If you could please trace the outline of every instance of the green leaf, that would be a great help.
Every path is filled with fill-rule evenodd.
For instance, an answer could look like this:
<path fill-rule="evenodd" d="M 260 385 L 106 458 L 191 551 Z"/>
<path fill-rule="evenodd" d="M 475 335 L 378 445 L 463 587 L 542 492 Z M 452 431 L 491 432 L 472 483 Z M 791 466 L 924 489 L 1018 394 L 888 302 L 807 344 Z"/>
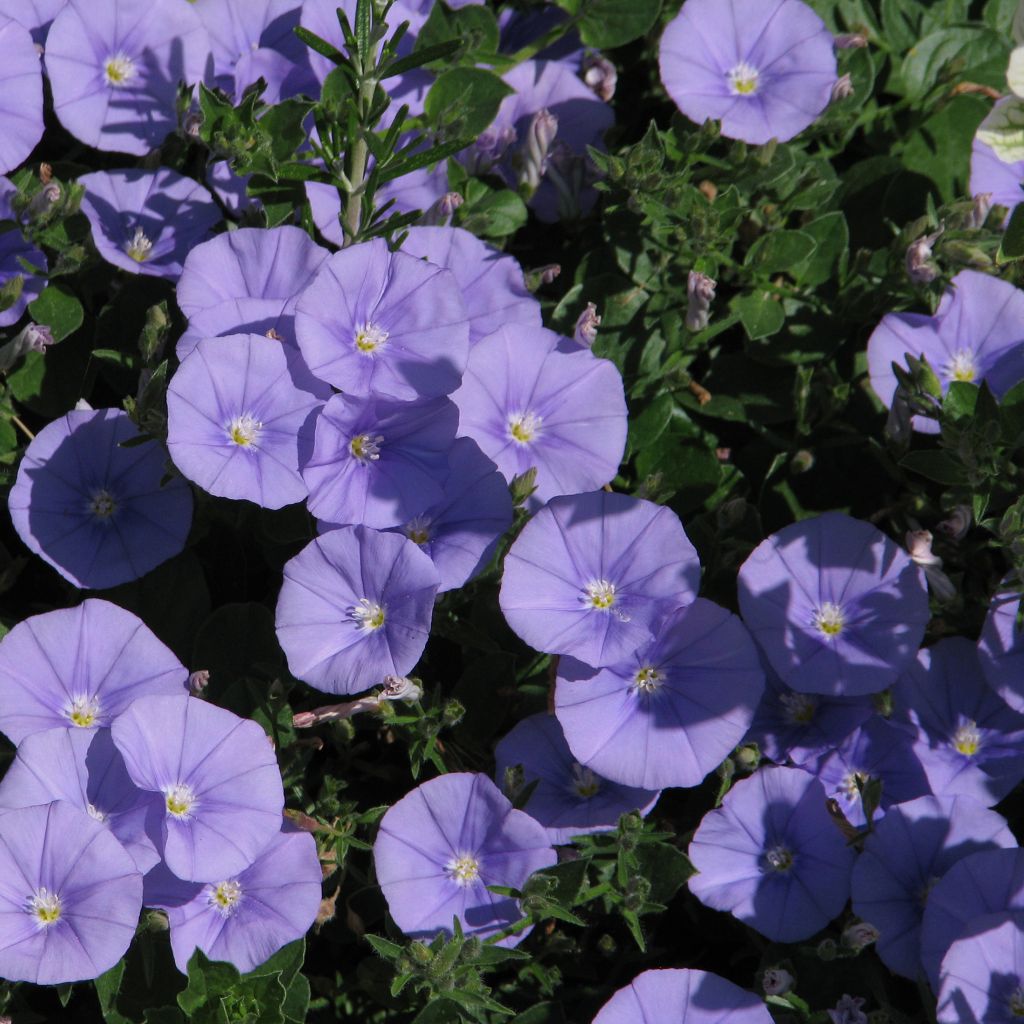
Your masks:
<path fill-rule="evenodd" d="M 60 282 L 49 284 L 36 300 L 29 304 L 28 308 L 31 318 L 38 323 L 49 327 L 55 341 L 61 341 L 80 327 L 83 321 L 84 313 L 82 305 L 66 284 Z"/>
<path fill-rule="evenodd" d="M 453 131 L 460 136 L 476 136 L 491 124 L 503 99 L 513 91 L 498 75 L 484 69 L 459 67 L 443 72 L 432 85 L 425 100 L 425 115 L 433 125 Z"/>
<path fill-rule="evenodd" d="M 907 95 L 912 98 L 922 97 L 934 86 L 942 74 L 949 68 L 964 70 L 1009 52 L 1008 42 L 989 28 L 976 25 L 942 29 L 931 33 L 919 40 L 907 54 L 900 69 L 901 76 Z"/>
<path fill-rule="evenodd" d="M 585 44 L 596 49 L 608 49 L 624 45 L 646 34 L 655 24 L 661 8 L 661 0 L 559 0 L 559 6 L 579 18 L 579 34 Z"/>
<path fill-rule="evenodd" d="M 955 419 L 973 416 L 978 403 L 979 389 L 977 385 L 962 381 L 954 381 L 950 383 L 949 388 L 942 402 L 942 411 L 944 415 L 948 415 Z"/>
<path fill-rule="evenodd" d="M 747 253 L 745 265 L 757 273 L 765 275 L 770 275 L 785 271 L 791 271 L 794 266 L 810 259 L 817 246 L 814 237 L 802 231 L 790 230 L 775 230 L 758 238 Z"/>
<path fill-rule="evenodd" d="M 806 286 L 816 286 L 826 283 L 837 270 L 842 271 L 849 246 L 849 229 L 844 214 L 839 211 L 832 211 L 803 226 L 802 231 L 815 241 L 816 247 L 810 256 L 790 269 L 791 276 L 800 284 Z"/>
<path fill-rule="evenodd" d="M 1024 202 L 1014 208 L 1002 240 L 997 259 L 1001 263 L 1024 258 Z"/>
<path fill-rule="evenodd" d="M 480 237 L 489 239 L 504 238 L 513 234 L 526 223 L 528 215 L 526 205 L 520 196 L 508 189 L 495 190 L 472 178 L 467 185 L 466 203 L 457 211 L 457 225 Z"/>
<path fill-rule="evenodd" d="M 914 451 L 904 456 L 900 463 L 905 468 L 936 482 L 948 486 L 965 486 L 969 482 L 963 467 L 948 454 L 941 451 Z"/>
<path fill-rule="evenodd" d="M 528 1010 L 516 1016 L 509 1024 L 566 1024 L 566 1017 L 561 1003 L 543 1002 L 535 1005 Z"/>
<path fill-rule="evenodd" d="M 730 309 L 739 316 L 748 337 L 751 341 L 770 336 L 781 330 L 785 322 L 785 316 L 781 302 L 777 300 L 768 292 L 759 292 L 737 296 L 730 303 Z"/>
<path fill-rule="evenodd" d="M 303 1024 L 307 1017 L 311 995 L 310 983 L 304 975 L 298 973 L 287 986 L 285 998 L 281 1008 L 285 1019 L 296 1024 Z"/>

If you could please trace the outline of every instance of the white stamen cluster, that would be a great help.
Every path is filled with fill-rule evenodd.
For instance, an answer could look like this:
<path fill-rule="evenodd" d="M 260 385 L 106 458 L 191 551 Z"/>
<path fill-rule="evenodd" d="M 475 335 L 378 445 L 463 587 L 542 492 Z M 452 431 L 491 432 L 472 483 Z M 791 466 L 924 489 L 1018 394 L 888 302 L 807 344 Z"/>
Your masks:
<path fill-rule="evenodd" d="M 383 435 L 376 435 L 372 436 L 364 433 L 353 437 L 349 444 L 349 450 L 354 457 L 364 462 L 375 462 L 379 460 L 381 447 L 384 440 Z"/>
<path fill-rule="evenodd" d="M 361 631 L 366 632 L 372 632 L 382 627 L 385 620 L 385 610 L 381 605 L 364 597 L 355 605 L 348 609 L 347 613 L 350 619 L 354 620 Z"/>
<path fill-rule="evenodd" d="M 480 872 L 480 862 L 476 857 L 470 854 L 463 854 L 448 861 L 445 866 L 451 878 L 459 885 L 465 886 L 478 879 Z"/>
<path fill-rule="evenodd" d="M 108 58 L 104 64 L 103 76 L 108 85 L 117 88 L 122 88 L 132 81 L 137 76 L 137 68 L 135 63 L 129 56 L 122 52 L 118 52 Z"/>
<path fill-rule="evenodd" d="M 216 910 L 224 917 L 229 917 L 236 909 L 242 898 L 242 887 L 238 881 L 233 879 L 224 881 L 210 887 L 208 898 L 209 905 Z"/>
<path fill-rule="evenodd" d="M 62 914 L 62 901 L 60 895 L 49 890 L 45 887 L 40 887 L 28 900 L 27 910 L 36 920 L 39 925 L 44 928 L 50 927 L 58 921 Z"/>
<path fill-rule="evenodd" d="M 835 603 L 826 601 L 815 611 L 812 620 L 813 626 L 823 635 L 827 637 L 835 637 L 841 633 L 845 625 L 845 617 L 842 607 Z"/>
<path fill-rule="evenodd" d="M 142 227 L 137 227 L 132 238 L 126 245 L 125 250 L 130 257 L 137 262 L 145 262 L 151 254 L 153 247 L 153 242 L 145 233 Z"/>
<path fill-rule="evenodd" d="M 186 784 L 178 783 L 164 788 L 166 812 L 173 817 L 180 820 L 189 817 L 197 802 L 195 794 L 191 787 Z"/>
<path fill-rule="evenodd" d="M 356 349 L 364 354 L 371 355 L 380 349 L 388 342 L 389 332 L 374 322 L 368 322 L 357 327 L 353 339 Z"/>
<path fill-rule="evenodd" d="M 727 82 L 732 93 L 736 95 L 748 96 L 758 92 L 760 72 L 746 61 L 741 61 L 726 73 Z"/>
<path fill-rule="evenodd" d="M 65 715 L 75 727 L 89 728 L 95 725 L 99 714 L 99 702 L 95 697 L 85 696 L 80 696 L 72 699 L 70 703 L 65 709 Z"/>
<path fill-rule="evenodd" d="M 113 494 L 104 488 L 94 491 L 87 505 L 88 512 L 97 519 L 103 521 L 109 521 L 114 515 L 117 509 L 117 503 Z"/>
<path fill-rule="evenodd" d="M 516 412 L 509 415 L 508 422 L 508 435 L 517 445 L 526 446 L 536 440 L 540 433 L 543 420 L 541 416 L 529 411 L 524 412 Z"/>
<path fill-rule="evenodd" d="M 231 442 L 241 447 L 248 448 L 255 447 L 263 424 L 251 414 L 247 413 L 236 417 L 230 422 L 227 432 Z"/>

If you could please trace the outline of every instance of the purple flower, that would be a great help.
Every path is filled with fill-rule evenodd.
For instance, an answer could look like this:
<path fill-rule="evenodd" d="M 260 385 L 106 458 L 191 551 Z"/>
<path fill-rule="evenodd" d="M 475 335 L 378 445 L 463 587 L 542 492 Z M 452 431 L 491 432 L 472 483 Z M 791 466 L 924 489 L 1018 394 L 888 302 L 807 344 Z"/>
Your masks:
<path fill-rule="evenodd" d="M 299 470 L 300 450 L 312 448 L 312 418 L 330 392 L 327 386 L 300 388 L 293 382 L 284 348 L 280 341 L 249 334 L 202 340 L 173 375 L 167 390 L 168 422 L 168 446 L 172 459 L 182 472 L 206 491 L 224 497 L 249 500 L 266 508 L 277 508 L 303 500 L 308 493 Z"/>
<path fill-rule="evenodd" d="M 394 534 L 382 534 L 362 526 L 345 526 L 315 539 L 284 566 L 284 579 L 276 611 L 276 631 L 292 674 L 324 692 L 340 694 L 360 692 L 380 683 L 388 675 L 404 676 L 415 666 L 427 642 L 439 574 L 430 559 L 410 541 Z"/>
<path fill-rule="evenodd" d="M 305 832 L 280 832 L 266 845 L 249 867 L 213 883 L 201 884 L 182 882 L 159 868 L 146 878 L 145 904 L 166 910 L 170 929 L 170 939 L 176 965 L 181 972 L 186 974 L 188 961 L 197 948 L 212 960 L 231 962 L 241 973 L 252 971 L 288 943 L 301 938 L 314 923 L 321 903 L 322 877 L 315 840 Z"/>
<path fill-rule="evenodd" d="M 45 41 L 48 30 L 55 16 L 66 4 L 68 0 L 0 0 L 0 16 L 14 20 L 30 31 L 33 42 L 41 48 Z"/>
<path fill-rule="evenodd" d="M 931 889 L 954 864 L 967 855 L 984 850 L 1018 846 L 1003 817 L 967 797 L 924 796 L 892 807 L 865 841 L 864 848 L 855 865 L 852 878 L 853 911 L 877 927 L 881 935 L 875 947 L 883 963 L 895 973 L 914 979 L 920 970 L 922 916 Z"/>
<path fill-rule="evenodd" d="M 989 806 L 999 801 L 1024 777 L 1024 716 L 1015 712 L 986 684 L 974 644 L 964 638 L 950 637 L 919 653 L 917 660 L 900 678 L 893 691 L 894 720 L 906 722 L 917 740 L 914 748 L 928 777 L 932 792 L 944 795 L 967 795 Z"/>
<path fill-rule="evenodd" d="M 39 141 L 43 132 L 43 99 L 42 76 L 39 56 L 27 27 L 10 18 L 0 4 L 0 173 L 12 170 L 25 160 Z"/>
<path fill-rule="evenodd" d="M 93 239 L 100 254 L 106 261 L 130 273 L 143 274 L 177 280 L 181 274 L 184 261 L 191 249 L 204 238 L 221 218 L 220 211 L 207 190 L 191 179 L 165 168 L 156 171 L 132 170 L 95 172 L 81 176 L 78 181 L 87 189 L 81 207 L 91 225 Z"/>
<path fill-rule="evenodd" d="M 650 1021 L 684 1021 L 688 1024 L 772 1024 L 771 1015 L 759 997 L 714 974 L 694 969 L 656 969 L 645 971 L 636 977 L 631 984 L 618 990 L 604 1005 L 593 1020 L 593 1024 L 646 1024 Z"/>
<path fill-rule="evenodd" d="M 676 515 L 670 509 L 621 494 L 599 491 L 555 498 L 528 522 L 506 555 L 499 601 L 505 617 L 514 632 L 535 650 L 568 655 L 596 668 L 621 663 L 654 638 L 664 618 L 674 609 L 694 601 L 700 578 L 700 562 Z"/>
<path fill-rule="evenodd" d="M 784 683 L 796 691 L 851 696 L 876 692 L 890 685 L 914 658 L 931 614 L 923 574 L 903 549 L 870 524 L 833 512 L 787 526 L 759 544 L 739 571 L 738 590 L 740 613 Z"/>
<path fill-rule="evenodd" d="M 39 731 L 70 728 L 87 730 L 106 727 L 138 697 L 157 694 L 170 695 L 184 693 L 189 673 L 170 650 L 134 614 L 102 599 L 87 599 L 78 606 L 33 616 L 16 625 L 0 642 L 0 728 L 16 745 Z"/>
<path fill-rule="evenodd" d="M 391 253 L 382 238 L 346 248 L 330 257 L 297 302 L 295 328 L 299 346 L 312 373 L 354 397 L 383 397 L 402 401 L 446 395 L 458 388 L 469 352 L 469 331 L 461 290 L 452 273 L 401 252 Z"/>
<path fill-rule="evenodd" d="M 1024 632 L 1021 625 L 1021 610 L 1024 594 L 1008 580 L 1004 580 L 1000 590 L 993 596 L 978 645 L 978 652 L 981 666 L 990 687 L 1014 710 L 1024 713 Z"/>
<path fill-rule="evenodd" d="M 452 396 L 460 411 L 459 434 L 472 436 L 509 481 L 532 467 L 537 467 L 536 505 L 560 494 L 573 494 L 603 486 L 615 476 L 625 447 L 627 414 L 621 376 L 615 366 L 545 329 L 517 326 L 503 327 L 473 346 L 461 387 Z"/>
<path fill-rule="evenodd" d="M 938 992 L 940 985 L 940 965 L 953 942 L 964 936 L 971 922 L 986 914 L 1007 911 L 1024 911 L 1024 853 L 1019 849 L 994 849 L 970 854 L 955 863 L 929 893 L 921 926 L 921 961 L 933 990 Z"/>
<path fill-rule="evenodd" d="M 469 322 L 471 345 L 505 325 L 513 324 L 539 328 L 542 324 L 540 304 L 526 288 L 522 269 L 517 260 L 485 243 L 461 228 L 445 227 L 411 227 L 403 244 L 402 251 L 424 259 L 453 273 L 461 290 Z"/>
<path fill-rule="evenodd" d="M 870 698 L 833 698 L 796 692 L 784 685 L 773 670 L 764 662 L 767 684 L 764 695 L 757 709 L 746 742 L 756 742 L 763 756 L 778 763 L 789 761 L 798 766 L 803 766 L 835 748 L 874 713 Z"/>
<path fill-rule="evenodd" d="M 952 945 L 942 963 L 941 983 L 938 993 L 937 1021 L 941 1024 L 1016 1024 L 1024 1013 L 1024 914 L 1018 911 L 981 916 L 972 922 L 966 935 Z"/>
<path fill-rule="evenodd" d="M 327 523 L 361 523 L 379 529 L 403 524 L 443 498 L 443 483 L 448 473 L 448 453 L 454 443 L 458 420 L 458 408 L 447 398 L 410 402 L 336 395 L 325 404 L 316 421 L 314 450 L 301 472 L 309 490 L 309 511 Z"/>
<path fill-rule="evenodd" d="M 996 277 L 973 270 L 964 270 L 956 275 L 933 317 L 909 313 L 891 313 L 884 317 L 868 340 L 867 355 L 871 386 L 882 402 L 891 407 L 898 386 L 891 364 L 903 366 L 907 356 L 926 358 L 939 379 L 944 393 L 952 381 L 986 382 L 998 398 L 1024 376 L 1024 292 Z M 938 433 L 938 422 L 927 417 L 915 416 L 912 421 L 915 430 L 928 433 Z"/>
<path fill-rule="evenodd" d="M 8 980 L 51 985 L 95 978 L 115 965 L 126 951 L 134 935 L 142 903 L 142 878 L 131 858 L 107 828 L 64 800 L 46 804 L 7 811 L 0 816 L 0 875 L 5 879 L 0 895 L 0 976 Z"/>
<path fill-rule="evenodd" d="M 28 272 L 22 264 L 23 260 L 39 270 L 41 276 L 47 269 L 47 261 L 44 253 L 26 240 L 17 227 L 0 233 L 0 289 L 13 279 L 20 276 L 23 282 L 19 297 L 7 309 L 0 309 L 0 327 L 16 323 L 24 313 L 29 303 L 39 296 L 45 286 L 44 277 Z M 17 220 L 10 201 L 17 193 L 16 187 L 6 177 L 0 177 L 0 220 Z"/>
<path fill-rule="evenodd" d="M 660 44 L 660 70 L 662 83 L 682 113 L 699 125 L 709 119 L 721 120 L 722 135 L 759 145 L 774 138 L 784 143 L 811 125 L 829 104 L 837 73 L 832 37 L 821 18 L 801 0 L 687 0 L 679 13 L 667 26 Z"/>
<path fill-rule="evenodd" d="M 660 795 L 660 790 L 641 789 L 611 782 L 576 761 L 568 746 L 557 718 L 542 712 L 522 720 L 498 743 L 495 751 L 497 783 L 501 784 L 505 771 L 518 765 L 522 767 L 524 784 L 537 783 L 523 809 L 546 828 L 550 842 L 555 845 L 569 844 L 576 835 L 613 830 L 622 814 L 638 810 L 644 817 L 653 808 Z"/>
<path fill-rule="evenodd" d="M 864 826 L 866 822 L 860 788 L 872 781 L 881 781 L 881 799 L 874 818 L 879 820 L 890 806 L 928 794 L 932 791 L 928 778 L 912 744 L 911 735 L 880 717 L 873 717 L 849 735 L 835 750 L 825 753 L 816 764 L 803 766 L 819 778 L 829 798 L 834 799 L 847 821 L 856 826 Z"/>
<path fill-rule="evenodd" d="M 513 516 L 512 500 L 506 481 L 471 438 L 458 438 L 451 447 L 448 459 L 449 471 L 443 487 L 443 498 L 436 503 L 423 505 L 422 510 L 401 526 L 389 528 L 390 532 L 400 532 L 418 545 L 433 561 L 441 577 L 440 593 L 460 587 L 485 566 L 492 556 L 500 538 L 511 525 Z"/>
<path fill-rule="evenodd" d="M 383 817 L 373 850 L 377 877 L 395 924 L 410 937 L 429 939 L 440 933 L 451 934 L 453 918 L 458 918 L 465 934 L 485 938 L 522 918 L 515 900 L 490 893 L 486 887 L 494 884 L 520 889 L 533 872 L 553 865 L 557 859 L 544 828 L 530 816 L 514 808 L 485 774 L 453 773 L 424 782 L 392 806 Z M 524 935 L 520 933 L 502 940 L 501 945 L 516 945 Z"/>
<path fill-rule="evenodd" d="M 1004 206 L 1011 212 L 1022 200 L 1023 193 L 1021 187 L 1024 182 L 1024 161 L 1007 162 L 1001 159 L 994 150 L 975 135 L 972 146 L 970 169 L 970 192 L 972 196 L 990 193 L 993 204 Z M 994 110 L 1014 101 L 1011 97 L 995 103 Z"/>
<path fill-rule="evenodd" d="M 55 111 L 62 124 L 78 139 L 100 150 L 123 152 L 141 156 L 160 145 L 168 133 L 176 129 L 176 103 L 179 82 L 194 84 L 204 77 L 210 57 L 209 38 L 195 9 L 176 0 L 110 0 L 98 5 L 91 0 L 69 0 L 54 20 L 46 40 L 46 66 L 53 93 Z"/>
<path fill-rule="evenodd" d="M 597 671 L 566 657 L 560 660 L 555 700 L 556 713 L 574 757 L 589 768 L 614 781 L 651 790 L 674 786 L 695 786 L 731 752 L 747 732 L 765 682 L 755 644 L 738 618 L 711 602 L 700 598 L 666 616 L 654 639 L 619 664 Z"/>
<path fill-rule="evenodd" d="M 251 175 L 239 175 L 234 172 L 229 160 L 218 160 L 208 164 L 204 180 L 208 186 L 231 215 L 237 217 L 248 210 L 254 208 L 259 209 L 260 199 L 249 196 L 247 188 Z"/>
<path fill-rule="evenodd" d="M 113 743 L 109 728 L 89 731 L 54 729 L 26 737 L 0 785 L 0 808 L 20 808 L 62 800 L 74 805 L 108 828 L 130 855 L 140 872 L 146 872 L 161 859 L 146 830 L 147 818 L 154 806 L 152 795 L 137 788 L 128 775 L 122 758 Z"/>
<path fill-rule="evenodd" d="M 218 882 L 247 868 L 281 829 L 284 790 L 271 741 L 257 723 L 241 718 L 227 710 L 189 696 L 138 698 L 112 725 L 113 740 L 124 759 L 129 776 L 139 788 L 160 795 L 160 806 L 151 834 L 169 869 L 182 880 Z"/>
<path fill-rule="evenodd" d="M 850 892 L 850 874 L 855 855 L 826 810 L 825 794 L 819 782 L 801 770 L 783 767 L 766 767 L 731 787 L 719 808 L 706 813 L 689 847 L 689 856 L 698 873 L 689 879 L 690 890 L 704 905 L 729 912 L 776 943 L 808 939 L 841 912 Z"/>
<path fill-rule="evenodd" d="M 175 477 L 163 483 L 168 452 L 157 440 L 122 448 L 122 443 L 140 436 L 127 414 L 116 409 L 74 410 L 45 426 L 27 447 L 8 501 L 13 524 L 23 542 L 78 588 L 105 588 L 139 578 L 183 549 L 192 521 L 192 494 L 184 480 Z"/>

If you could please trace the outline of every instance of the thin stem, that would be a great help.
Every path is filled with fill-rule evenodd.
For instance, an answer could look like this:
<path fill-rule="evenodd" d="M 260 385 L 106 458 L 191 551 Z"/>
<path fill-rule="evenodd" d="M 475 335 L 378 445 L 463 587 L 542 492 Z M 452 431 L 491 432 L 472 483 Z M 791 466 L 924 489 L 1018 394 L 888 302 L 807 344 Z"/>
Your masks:
<path fill-rule="evenodd" d="M 30 441 L 34 439 L 35 435 L 17 416 L 12 414 L 11 419 L 15 426 L 23 432 Z"/>

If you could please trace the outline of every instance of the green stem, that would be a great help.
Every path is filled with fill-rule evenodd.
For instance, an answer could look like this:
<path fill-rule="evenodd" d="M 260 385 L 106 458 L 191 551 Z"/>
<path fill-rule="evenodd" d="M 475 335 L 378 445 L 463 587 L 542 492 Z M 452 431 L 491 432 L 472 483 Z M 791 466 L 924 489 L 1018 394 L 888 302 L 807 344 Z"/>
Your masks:
<path fill-rule="evenodd" d="M 361 225 L 362 196 L 366 179 L 369 149 L 364 135 L 368 128 L 366 121 L 372 102 L 377 83 L 375 72 L 378 56 L 377 44 L 374 44 L 371 53 L 363 56 L 361 81 L 359 93 L 359 135 L 353 147 L 349 179 L 353 187 L 347 198 L 343 222 L 345 236 L 343 247 L 353 244 L 357 239 Z M 368 75 L 366 68 L 371 69 Z"/>

